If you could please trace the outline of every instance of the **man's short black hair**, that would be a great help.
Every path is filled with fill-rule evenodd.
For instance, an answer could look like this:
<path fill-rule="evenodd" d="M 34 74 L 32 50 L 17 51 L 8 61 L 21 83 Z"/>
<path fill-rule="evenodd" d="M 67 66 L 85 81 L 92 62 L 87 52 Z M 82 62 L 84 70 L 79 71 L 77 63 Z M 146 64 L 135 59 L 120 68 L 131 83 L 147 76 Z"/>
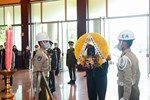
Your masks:
<path fill-rule="evenodd" d="M 87 49 L 87 56 L 95 56 L 95 49 L 93 45 L 89 45 Z"/>

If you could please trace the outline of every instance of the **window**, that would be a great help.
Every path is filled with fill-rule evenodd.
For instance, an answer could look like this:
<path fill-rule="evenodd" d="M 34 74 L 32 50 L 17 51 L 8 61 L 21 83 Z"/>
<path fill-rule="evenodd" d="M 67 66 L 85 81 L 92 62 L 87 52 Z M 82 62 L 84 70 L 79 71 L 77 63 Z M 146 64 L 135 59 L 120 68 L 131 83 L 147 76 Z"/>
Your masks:
<path fill-rule="evenodd" d="M 22 46 L 20 45 L 22 45 L 21 34 L 21 26 L 15 26 L 13 29 L 13 45 L 14 43 L 17 47 L 17 48 L 19 51 L 22 50 Z"/>
<path fill-rule="evenodd" d="M 14 24 L 21 24 L 21 9 L 19 4 L 18 6 L 14 6 Z"/>
<path fill-rule="evenodd" d="M 89 18 L 97 18 L 104 17 L 106 14 L 106 0 L 89 0 L 88 4 L 90 5 L 88 5 L 89 7 L 88 11 L 89 9 Z"/>
<path fill-rule="evenodd" d="M 34 3 L 32 4 L 31 5 L 31 22 L 41 22 L 41 9 L 40 6 L 41 8 L 40 4 L 42 3 Z"/>
<path fill-rule="evenodd" d="M 55 1 L 51 2 L 45 2 L 41 4 L 43 4 L 42 7 L 42 20 L 43 22 L 54 21 L 58 21 L 65 20 L 65 12 L 64 1 Z"/>
<path fill-rule="evenodd" d="M 1 20 L 0 21 L 0 25 L 3 25 L 4 23 L 4 13 L 3 15 L 4 11 L 3 13 L 3 7 L 0 7 L 0 16 Z"/>
<path fill-rule="evenodd" d="M 13 6 L 6 6 L 5 9 L 5 25 L 9 24 L 7 23 L 13 24 Z M 7 19 L 10 18 L 10 20 Z M 11 22 L 8 22 L 9 21 Z"/>
<path fill-rule="evenodd" d="M 116 16 L 125 16 L 132 15 L 147 14 L 149 11 L 149 0 L 108 0 L 108 15 L 109 17 Z"/>
<path fill-rule="evenodd" d="M 66 4 L 67 8 L 67 20 L 77 20 L 77 1 L 75 0 L 67 0 L 67 6 Z"/>

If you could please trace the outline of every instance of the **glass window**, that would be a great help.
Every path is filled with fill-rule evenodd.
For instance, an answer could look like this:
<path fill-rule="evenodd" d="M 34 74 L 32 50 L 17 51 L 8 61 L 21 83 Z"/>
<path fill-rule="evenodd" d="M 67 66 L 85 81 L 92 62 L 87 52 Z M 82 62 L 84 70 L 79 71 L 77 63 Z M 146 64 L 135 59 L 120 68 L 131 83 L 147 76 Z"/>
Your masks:
<path fill-rule="evenodd" d="M 0 26 L 0 45 L 3 45 L 5 41 L 5 31 L 7 28 L 7 26 Z"/>
<path fill-rule="evenodd" d="M 14 26 L 13 29 L 13 45 L 16 45 L 18 50 L 21 51 L 22 50 L 22 46 L 20 45 L 22 45 L 21 34 L 21 26 Z"/>
<path fill-rule="evenodd" d="M 149 5 L 149 0 L 108 0 L 108 15 L 109 17 L 114 16 L 122 16 L 133 15 L 142 14 L 146 14 L 148 13 Z"/>
<path fill-rule="evenodd" d="M 89 18 L 98 18 L 102 17 L 106 15 L 106 0 L 89 0 L 89 1 L 88 5 L 89 3 L 88 7 L 89 5 L 88 11 L 89 9 Z"/>
<path fill-rule="evenodd" d="M 13 6 L 9 6 L 5 7 L 5 25 L 9 24 L 13 24 Z M 8 22 L 9 21 L 11 22 Z"/>
<path fill-rule="evenodd" d="M 21 9 L 19 4 L 18 6 L 14 6 L 14 16 L 15 20 L 14 18 L 14 24 L 21 24 Z"/>
<path fill-rule="evenodd" d="M 57 30 L 58 26 L 57 23 L 50 23 L 46 25 L 43 26 L 46 27 L 42 29 L 46 29 L 47 26 L 47 32 L 49 36 L 51 41 L 56 42 L 57 41 L 58 43 L 58 28 Z"/>
<path fill-rule="evenodd" d="M 67 0 L 67 20 L 76 20 L 77 18 L 77 1 L 75 0 Z"/>
<path fill-rule="evenodd" d="M 4 16 L 3 11 L 3 7 L 0 7 L 0 25 L 4 25 Z"/>
<path fill-rule="evenodd" d="M 41 22 L 41 8 L 39 7 L 41 7 L 40 4 L 41 3 L 34 3 L 32 4 L 31 5 L 31 22 Z"/>
<path fill-rule="evenodd" d="M 55 1 L 51 2 L 44 2 L 42 8 L 43 6 L 42 13 L 42 20 L 43 22 L 50 21 L 58 21 L 65 20 L 65 12 L 64 1 Z"/>
<path fill-rule="evenodd" d="M 96 32 L 101 33 L 101 26 L 102 28 L 101 23 L 101 19 L 97 19 L 95 20 L 91 20 L 87 23 L 89 23 L 88 32 Z"/>

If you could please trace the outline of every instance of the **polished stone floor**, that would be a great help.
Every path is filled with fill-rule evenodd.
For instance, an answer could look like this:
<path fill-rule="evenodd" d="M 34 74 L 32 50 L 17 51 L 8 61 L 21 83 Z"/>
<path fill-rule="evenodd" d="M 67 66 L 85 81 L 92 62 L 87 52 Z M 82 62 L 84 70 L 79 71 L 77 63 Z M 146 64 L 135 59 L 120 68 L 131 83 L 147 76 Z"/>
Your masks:
<path fill-rule="evenodd" d="M 88 100 L 86 82 L 86 77 L 84 77 L 85 73 L 86 72 L 76 72 L 77 80 L 75 85 L 68 85 L 67 82 L 69 81 L 69 77 L 68 70 L 66 69 L 62 71 L 61 71 L 58 76 L 54 77 L 56 78 L 56 92 L 53 93 L 54 100 Z M 11 88 L 12 91 L 15 95 L 14 99 L 17 100 L 32 100 L 33 95 L 32 86 L 32 72 L 33 71 L 25 69 L 27 70 L 18 70 L 13 76 L 13 80 L 14 82 Z M 108 73 L 108 84 L 106 96 L 106 100 L 118 100 L 117 89 L 117 71 L 116 66 L 112 64 L 113 65 L 110 65 Z M 139 84 L 140 90 L 140 100 L 150 100 L 150 79 L 148 78 L 145 70 L 142 70 L 141 73 L 141 79 Z M 1 91 L 4 87 L 4 83 L 2 79 L 2 76 L 0 76 L 0 89 Z"/>

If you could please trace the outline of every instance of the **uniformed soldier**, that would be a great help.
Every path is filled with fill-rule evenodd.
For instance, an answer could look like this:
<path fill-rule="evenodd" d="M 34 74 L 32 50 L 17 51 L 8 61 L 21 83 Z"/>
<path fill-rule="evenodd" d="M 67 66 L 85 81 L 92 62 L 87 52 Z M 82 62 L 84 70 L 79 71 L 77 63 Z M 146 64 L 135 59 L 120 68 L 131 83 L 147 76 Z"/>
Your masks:
<path fill-rule="evenodd" d="M 133 32 L 129 30 L 125 30 L 121 32 L 118 37 L 119 42 L 118 47 L 118 49 L 122 51 L 122 53 L 119 59 L 118 60 L 117 66 L 118 68 L 118 88 L 119 100 L 139 100 L 139 90 L 138 86 L 140 77 L 139 64 L 138 60 L 136 56 L 131 50 L 130 48 L 132 44 L 134 39 L 135 39 Z"/>
<path fill-rule="evenodd" d="M 73 41 L 69 41 L 68 43 L 70 48 L 67 50 L 66 60 L 66 64 L 68 67 L 69 71 L 70 81 L 69 80 L 68 84 L 75 84 L 76 78 L 76 71 L 75 73 L 76 69 L 75 71 L 77 63 L 77 59 L 76 59 L 74 54 L 74 50 L 73 45 L 74 47 L 74 42 Z"/>
<path fill-rule="evenodd" d="M 50 70 L 50 61 L 47 55 L 47 53 L 46 48 L 47 50 L 50 46 L 49 42 L 49 38 L 46 33 L 45 33 L 41 32 L 43 33 L 38 33 L 36 37 L 36 41 L 37 41 L 40 47 L 37 51 L 33 59 L 33 67 L 34 65 L 33 70 L 33 88 L 37 91 L 36 89 L 38 81 L 37 83 L 37 72 L 40 71 L 44 72 L 45 77 L 48 78 L 48 73 Z M 40 87 L 39 100 L 48 100 L 47 92 L 46 87 L 45 85 L 44 87 L 43 81 L 44 83 L 43 77 L 41 80 Z"/>

